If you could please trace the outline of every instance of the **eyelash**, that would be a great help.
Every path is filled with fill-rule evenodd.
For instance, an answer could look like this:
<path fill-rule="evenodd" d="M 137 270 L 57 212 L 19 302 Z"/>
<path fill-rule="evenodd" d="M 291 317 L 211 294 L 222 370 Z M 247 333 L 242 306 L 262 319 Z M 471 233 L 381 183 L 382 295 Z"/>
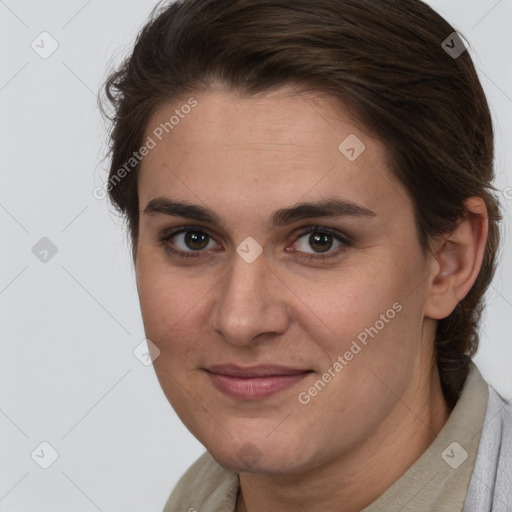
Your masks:
<path fill-rule="evenodd" d="M 307 226 L 297 230 L 295 242 L 306 235 L 313 233 L 328 234 L 335 238 L 341 245 L 337 248 L 333 250 L 329 249 L 326 253 L 303 253 L 307 256 L 299 255 L 298 259 L 315 260 L 322 260 L 337 256 L 353 245 L 353 241 L 340 233 L 324 227 L 316 226 Z M 165 233 L 158 239 L 165 247 L 169 252 L 182 258 L 201 258 L 204 253 L 209 251 L 202 250 L 194 251 L 184 251 L 173 249 L 169 243 L 174 236 L 191 231 L 199 232 L 214 240 L 214 237 L 209 234 L 205 229 L 198 226 L 187 225 L 189 226 L 181 226 Z M 300 251 L 293 250 L 288 252 L 295 252 L 302 253 Z"/>

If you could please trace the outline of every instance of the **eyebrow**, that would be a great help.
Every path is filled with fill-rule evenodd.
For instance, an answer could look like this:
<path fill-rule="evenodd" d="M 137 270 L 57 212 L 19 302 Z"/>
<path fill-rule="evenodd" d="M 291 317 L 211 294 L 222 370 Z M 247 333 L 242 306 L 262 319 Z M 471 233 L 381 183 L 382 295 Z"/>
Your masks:
<path fill-rule="evenodd" d="M 311 218 L 342 217 L 376 217 L 375 213 L 367 208 L 353 202 L 336 198 L 331 198 L 315 202 L 300 203 L 288 208 L 280 209 L 273 213 L 270 226 L 274 228 L 287 225 L 297 221 Z M 211 209 L 181 201 L 177 201 L 164 197 L 158 197 L 148 202 L 143 213 L 147 215 L 163 214 L 170 216 L 178 216 L 216 225 L 226 228 L 225 222 Z"/>

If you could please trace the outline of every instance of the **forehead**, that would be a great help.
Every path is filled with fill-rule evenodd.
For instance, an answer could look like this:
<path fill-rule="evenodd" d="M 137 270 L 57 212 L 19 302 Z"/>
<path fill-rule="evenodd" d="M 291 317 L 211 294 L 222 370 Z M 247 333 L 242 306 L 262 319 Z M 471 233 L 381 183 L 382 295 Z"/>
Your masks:
<path fill-rule="evenodd" d="M 184 108 L 191 100 L 187 97 L 162 106 L 151 117 L 146 128 L 144 140 L 151 136 L 156 145 L 143 160 L 139 172 L 139 193 L 141 210 L 149 200 L 166 192 L 174 197 L 230 208 L 235 213 L 234 203 L 243 203 L 245 212 L 252 205 L 259 214 L 303 200 L 317 200 L 335 194 L 386 214 L 398 213 L 398 203 L 410 211 L 411 204 L 406 191 L 391 173 L 387 148 L 337 99 L 320 93 L 298 93 L 288 87 L 271 92 L 245 98 L 232 91 L 220 89 L 194 95 L 194 108 Z"/>

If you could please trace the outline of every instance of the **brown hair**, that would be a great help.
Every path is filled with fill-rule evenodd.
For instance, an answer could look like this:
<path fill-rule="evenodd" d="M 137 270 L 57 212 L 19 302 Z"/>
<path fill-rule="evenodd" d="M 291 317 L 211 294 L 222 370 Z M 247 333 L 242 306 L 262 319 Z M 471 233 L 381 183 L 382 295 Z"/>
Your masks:
<path fill-rule="evenodd" d="M 478 327 L 484 305 L 484 294 L 494 275 L 499 239 L 500 210 L 492 187 L 494 154 L 493 127 L 488 105 L 469 53 L 449 54 L 441 44 L 454 33 L 454 28 L 421 0 L 179 0 L 169 5 L 157 6 L 139 35 L 132 53 L 105 83 L 106 101 L 113 109 L 110 143 L 111 162 L 108 193 L 111 201 L 127 220 L 135 261 L 139 216 L 137 185 L 137 165 L 120 180 L 113 180 L 117 172 L 141 146 L 149 118 L 158 107 L 185 95 L 206 90 L 215 82 L 223 83 L 233 90 L 250 95 L 288 85 L 299 85 L 305 90 L 324 92 L 340 100 L 356 112 L 360 120 L 386 144 L 393 158 L 393 173 L 408 191 L 414 203 L 419 242 L 426 252 L 432 237 L 450 232 L 465 213 L 464 201 L 473 195 L 485 199 L 489 215 L 489 235 L 482 267 L 476 282 L 450 316 L 438 322 L 435 345 L 437 363 L 445 396 L 452 405 L 456 402 L 467 375 L 470 361 L 478 346 Z M 461 44 L 461 39 L 448 39 L 450 47 Z"/>

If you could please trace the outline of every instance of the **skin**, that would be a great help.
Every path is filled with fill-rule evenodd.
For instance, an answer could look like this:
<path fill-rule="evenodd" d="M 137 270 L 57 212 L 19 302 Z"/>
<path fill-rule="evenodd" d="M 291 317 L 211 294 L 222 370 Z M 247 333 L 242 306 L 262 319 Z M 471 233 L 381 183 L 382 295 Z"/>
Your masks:
<path fill-rule="evenodd" d="M 487 235 L 485 203 L 476 197 L 466 203 L 473 213 L 461 221 L 456 230 L 433 242 L 433 253 L 422 252 L 415 229 L 412 202 L 404 188 L 392 177 L 385 146 L 340 103 L 320 94 L 297 94 L 290 86 L 247 99 L 219 86 L 209 91 L 195 96 L 199 104 L 145 157 L 141 165 L 138 184 L 140 220 L 136 265 L 137 283 L 146 335 L 161 351 L 153 364 L 164 393 L 185 425 L 223 466 L 240 474 L 241 487 L 236 512 L 324 510 L 355 511 L 369 505 L 412 465 L 439 433 L 451 412 L 443 396 L 433 354 L 433 341 L 438 319 L 446 317 L 469 290 L 478 274 Z M 203 368 L 224 362 L 246 366 L 270 363 L 312 371 L 299 384 L 261 400 L 236 400 L 215 389 Z M 269 222 L 274 212 L 301 202 L 312 202 L 332 197 L 359 204 L 375 213 L 370 217 L 306 218 L 273 229 Z M 358 334 L 376 323 L 396 302 L 403 307 L 307 405 L 300 403 L 298 393 L 308 390 L 349 347 Z M 223 220 L 222 225 L 158 213 L 143 213 L 150 200 L 165 197 L 209 208 Z M 332 246 L 325 253 L 298 229 L 313 225 L 350 238 L 354 242 L 346 246 L 331 236 Z M 183 233 L 161 242 L 170 229 L 190 225 L 208 235 L 202 249 L 187 246 Z M 355 161 L 349 161 L 338 149 L 340 142 L 354 133 L 367 147 Z M 264 250 L 254 262 L 248 264 L 235 249 L 250 235 Z M 187 100 L 160 107 L 149 120 L 145 138 Z M 253 462 L 243 461 L 237 454 L 241 449 L 252 450 Z M 181 257 L 168 252 L 167 247 L 200 257 Z M 331 256 L 324 259 L 307 258 L 318 254 Z"/>

